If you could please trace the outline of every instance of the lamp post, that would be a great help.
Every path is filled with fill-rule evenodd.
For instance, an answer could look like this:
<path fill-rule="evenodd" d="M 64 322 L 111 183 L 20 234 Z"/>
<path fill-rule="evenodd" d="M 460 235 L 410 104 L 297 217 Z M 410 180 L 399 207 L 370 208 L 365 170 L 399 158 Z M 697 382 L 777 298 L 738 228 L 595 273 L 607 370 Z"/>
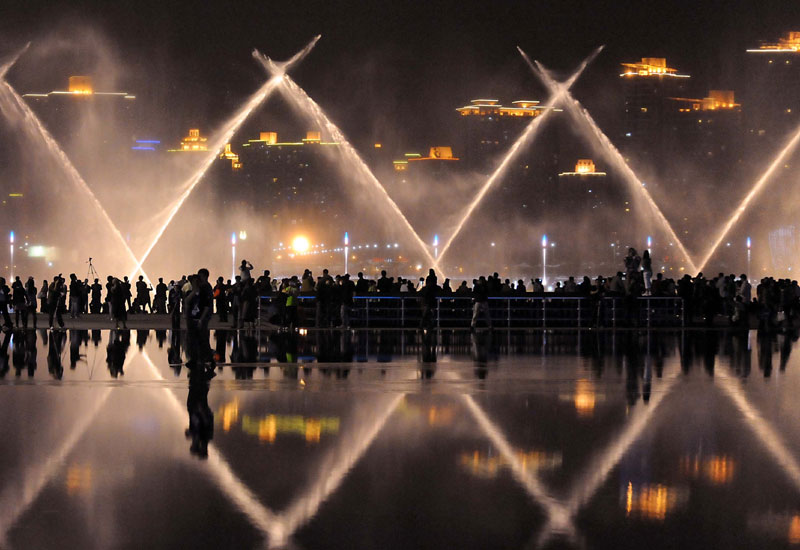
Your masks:
<path fill-rule="evenodd" d="M 751 278 L 751 238 L 748 236 L 746 240 L 747 258 L 747 272 L 748 278 Z"/>
<path fill-rule="evenodd" d="M 11 231 L 9 236 L 10 248 L 10 280 L 13 281 L 14 277 L 14 246 L 15 236 L 14 231 Z"/>
<path fill-rule="evenodd" d="M 438 249 L 439 239 L 437 234 L 435 234 L 434 237 L 433 241 L 434 253 L 434 259 L 438 261 Z"/>
<path fill-rule="evenodd" d="M 348 273 L 349 255 L 349 237 L 348 232 L 345 232 L 344 237 L 344 273 L 346 274 Z"/>
<path fill-rule="evenodd" d="M 650 254 L 652 258 L 652 237 L 650 236 L 648 236 L 646 240 L 647 245 L 647 249 L 650 253 Z"/>
<path fill-rule="evenodd" d="M 231 236 L 232 256 L 232 273 L 231 280 L 235 280 L 236 270 L 236 234 L 234 231 Z"/>
<path fill-rule="evenodd" d="M 543 272 L 542 279 L 542 284 L 545 288 L 547 284 L 546 273 L 546 267 L 547 245 L 548 241 L 547 240 L 547 236 L 545 233 L 542 237 L 541 245 L 542 243 L 542 268 Z"/>

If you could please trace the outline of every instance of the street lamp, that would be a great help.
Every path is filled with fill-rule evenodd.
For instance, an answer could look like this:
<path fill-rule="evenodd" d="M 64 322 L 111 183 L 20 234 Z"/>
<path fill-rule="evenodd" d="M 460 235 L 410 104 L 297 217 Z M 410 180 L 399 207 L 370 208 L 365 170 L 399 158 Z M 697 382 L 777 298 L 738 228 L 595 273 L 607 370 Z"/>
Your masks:
<path fill-rule="evenodd" d="M 236 232 L 233 232 L 231 236 L 232 256 L 232 275 L 231 279 L 235 281 L 236 269 L 236 242 L 237 238 L 236 236 Z"/>
<path fill-rule="evenodd" d="M 437 234 L 435 234 L 434 237 L 433 241 L 434 251 L 434 259 L 438 259 L 438 249 L 439 239 Z"/>
<path fill-rule="evenodd" d="M 9 239 L 10 245 L 10 267 L 11 271 L 10 274 L 10 278 L 13 282 L 14 276 L 14 246 L 15 236 L 14 231 L 11 231 Z"/>
<path fill-rule="evenodd" d="M 344 273 L 347 274 L 348 272 L 349 241 L 349 237 L 348 232 L 345 232 L 344 237 Z"/>
<path fill-rule="evenodd" d="M 547 246 L 548 242 L 547 235 L 543 234 L 541 243 L 542 245 L 542 268 L 543 272 L 542 281 L 542 285 L 546 286 L 547 282 L 546 275 L 546 266 Z"/>
<path fill-rule="evenodd" d="M 748 279 L 751 275 L 751 239 L 749 236 L 746 238 L 747 260 L 747 271 Z"/>

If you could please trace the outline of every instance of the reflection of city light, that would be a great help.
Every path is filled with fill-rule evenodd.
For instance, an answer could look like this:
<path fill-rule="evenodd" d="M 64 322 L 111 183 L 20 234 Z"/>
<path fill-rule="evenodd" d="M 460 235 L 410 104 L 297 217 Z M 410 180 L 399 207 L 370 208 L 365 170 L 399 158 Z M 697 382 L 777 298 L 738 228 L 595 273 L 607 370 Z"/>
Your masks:
<path fill-rule="evenodd" d="M 460 455 L 459 463 L 473 475 L 480 477 L 491 478 L 496 477 L 501 468 L 511 468 L 510 462 L 503 455 L 489 456 L 479 451 L 475 451 L 471 453 L 464 453 Z M 526 452 L 519 450 L 515 450 L 514 455 L 522 469 L 531 472 L 547 469 L 554 469 L 560 467 L 562 463 L 562 453 L 547 453 L 543 451 L 534 451 Z"/>
<path fill-rule="evenodd" d="M 800 543 L 800 515 L 794 515 L 791 520 L 789 527 L 788 536 L 788 541 L 792 544 L 796 544 Z"/>
<path fill-rule="evenodd" d="M 736 467 L 736 462 L 730 456 L 714 456 L 704 459 L 698 456 L 692 457 L 683 457 L 680 462 L 680 471 L 684 474 L 694 478 L 698 478 L 702 476 L 713 484 L 720 485 L 726 484 L 730 482 L 734 475 Z"/>
<path fill-rule="evenodd" d="M 625 495 L 625 507 L 627 515 L 635 514 L 648 519 L 663 520 L 669 512 L 673 510 L 680 504 L 686 501 L 688 497 L 688 491 L 659 484 L 643 484 L 638 487 L 634 487 L 633 483 L 629 481 Z"/>
<path fill-rule="evenodd" d="M 228 432 L 234 424 L 238 422 L 239 408 L 239 403 L 237 398 L 234 398 L 234 400 L 223 405 L 218 415 L 221 418 L 223 431 Z"/>
<path fill-rule="evenodd" d="M 68 494 L 72 495 L 81 492 L 87 492 L 91 489 L 92 483 L 92 467 L 89 465 L 80 465 L 74 464 L 69 466 L 66 473 L 66 479 L 65 483 Z"/>
<path fill-rule="evenodd" d="M 592 416 L 595 406 L 595 390 L 593 382 L 591 380 L 581 379 L 576 381 L 576 385 L 574 401 L 575 409 L 579 416 Z"/>
<path fill-rule="evenodd" d="M 308 443 L 318 443 L 323 435 L 335 434 L 339 432 L 340 420 L 336 417 L 324 417 L 320 418 L 295 415 L 286 416 L 282 415 L 271 415 L 261 418 L 256 418 L 244 415 L 241 422 L 241 428 L 244 432 L 258 437 L 260 441 L 274 442 L 279 434 L 290 435 L 298 435 L 304 437 Z"/>

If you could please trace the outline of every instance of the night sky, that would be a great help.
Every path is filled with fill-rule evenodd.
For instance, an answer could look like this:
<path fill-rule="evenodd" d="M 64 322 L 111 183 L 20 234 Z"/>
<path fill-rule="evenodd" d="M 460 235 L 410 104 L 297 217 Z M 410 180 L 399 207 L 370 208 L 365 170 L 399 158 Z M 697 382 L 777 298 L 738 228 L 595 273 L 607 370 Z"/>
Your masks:
<path fill-rule="evenodd" d="M 476 97 L 493 96 L 505 102 L 521 98 L 546 99 L 515 49 L 518 44 L 533 57 L 558 70 L 571 70 L 595 47 L 604 43 L 607 47 L 576 88 L 576 94 L 605 126 L 619 118 L 617 79 L 620 61 L 635 61 L 642 56 L 665 56 L 670 65 L 693 75 L 692 90 L 701 98 L 709 88 L 737 88 L 741 84 L 744 50 L 764 39 L 773 41 L 787 31 L 800 28 L 800 3 L 795 1 L 679 1 L 643 2 L 584 1 L 498 2 L 214 2 L 174 3 L 141 0 L 109 2 L 5 2 L 0 19 L 0 48 L 9 52 L 30 39 L 34 46 L 8 78 L 20 91 L 40 91 L 63 87 L 67 74 L 97 73 L 98 59 L 111 60 L 117 69 L 114 86 L 137 94 L 152 118 L 165 124 L 156 131 L 179 137 L 188 124 L 213 127 L 265 78 L 249 52 L 255 47 L 279 60 L 290 56 L 316 34 L 324 35 L 313 54 L 291 74 L 361 146 L 378 139 L 420 148 L 452 136 L 453 109 Z"/>

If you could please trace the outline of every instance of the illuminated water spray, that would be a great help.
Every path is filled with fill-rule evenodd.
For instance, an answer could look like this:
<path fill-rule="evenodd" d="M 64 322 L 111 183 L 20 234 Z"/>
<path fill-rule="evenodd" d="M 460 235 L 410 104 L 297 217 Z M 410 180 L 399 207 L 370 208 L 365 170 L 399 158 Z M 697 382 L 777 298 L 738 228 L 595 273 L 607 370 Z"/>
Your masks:
<path fill-rule="evenodd" d="M 9 62 L 0 67 L 0 110 L 6 118 L 18 122 L 35 138 L 42 139 L 47 149 L 63 168 L 71 182 L 88 195 L 92 205 L 96 207 L 105 223 L 110 227 L 112 235 L 122 246 L 132 260 L 136 263 L 136 258 L 127 242 L 94 193 L 52 136 L 22 98 L 4 78 L 6 73 L 28 46 L 26 46 Z M 149 285 L 150 281 L 146 273 L 142 272 Z"/>
<path fill-rule="evenodd" d="M 616 169 L 630 187 L 644 199 L 658 222 L 669 236 L 671 240 L 675 242 L 680 252 L 684 257 L 691 270 L 696 272 L 697 268 L 688 252 L 670 224 L 646 188 L 627 163 L 619 151 L 596 123 L 587 110 L 582 107 L 580 103 L 571 96 L 566 85 L 556 82 L 549 73 L 538 61 L 534 64 L 522 49 L 518 48 L 520 52 L 532 70 L 553 95 L 560 93 L 560 98 L 567 111 L 577 123 L 583 125 L 597 140 L 606 158 Z"/>
<path fill-rule="evenodd" d="M 254 93 L 240 110 L 224 124 L 209 148 L 208 153 L 199 167 L 182 186 L 184 190 L 169 209 L 165 220 L 156 232 L 151 242 L 140 259 L 136 261 L 136 265 L 130 275 L 131 278 L 135 277 L 145 261 L 161 238 L 169 225 L 186 200 L 211 166 L 219 153 L 256 108 L 260 106 L 275 89 L 283 78 L 285 71 L 299 62 L 309 54 L 321 36 L 317 35 L 303 49 L 287 61 L 279 64 L 274 64 L 276 72 L 273 77 Z"/>
<path fill-rule="evenodd" d="M 481 188 L 473 200 L 468 206 L 453 232 L 447 240 L 439 253 L 439 262 L 443 259 L 452 244 L 458 236 L 466 223 L 493 185 L 505 175 L 512 161 L 517 155 L 525 144 L 529 143 L 537 134 L 544 121 L 549 115 L 556 104 L 561 100 L 561 96 L 572 86 L 586 68 L 602 50 L 604 46 L 600 46 L 582 62 L 576 70 L 565 83 L 563 91 L 553 93 L 544 108 L 544 113 L 534 118 L 526 127 L 523 132 L 512 145 L 498 166 Z"/>
<path fill-rule="evenodd" d="M 766 185 L 777 168 L 784 162 L 786 158 L 796 147 L 800 138 L 800 127 L 799 125 L 784 147 L 778 154 L 771 164 L 754 185 L 730 217 L 722 229 L 704 257 L 701 262 L 699 268 L 702 269 L 708 262 L 734 225 L 738 222 L 742 215 L 747 209 L 750 203 L 760 192 Z"/>
<path fill-rule="evenodd" d="M 281 81 L 281 91 L 285 99 L 291 103 L 298 111 L 311 117 L 314 123 L 320 128 L 324 128 L 334 141 L 338 142 L 344 165 L 341 169 L 349 169 L 348 175 L 357 174 L 357 181 L 374 190 L 389 208 L 391 213 L 401 222 L 402 226 L 412 238 L 417 247 L 423 254 L 427 262 L 438 269 L 438 264 L 431 254 L 428 247 L 393 200 L 388 193 L 338 127 L 327 116 L 319 105 L 300 87 L 290 77 L 283 75 Z M 254 49 L 253 55 L 264 67 L 270 74 L 274 75 L 281 69 L 270 58 Z"/>

